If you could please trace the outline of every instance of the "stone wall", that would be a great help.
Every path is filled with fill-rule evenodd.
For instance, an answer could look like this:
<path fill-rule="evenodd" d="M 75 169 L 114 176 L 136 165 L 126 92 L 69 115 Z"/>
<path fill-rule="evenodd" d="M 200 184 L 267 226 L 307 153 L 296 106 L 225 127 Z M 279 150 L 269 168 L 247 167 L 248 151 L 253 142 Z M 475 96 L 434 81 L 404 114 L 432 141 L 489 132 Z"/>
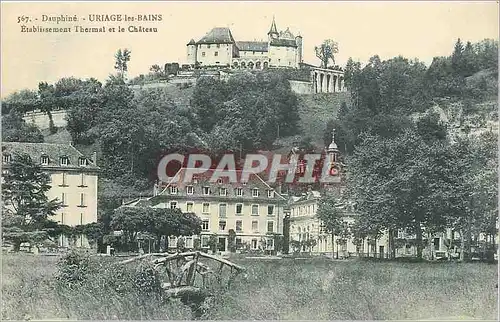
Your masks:
<path fill-rule="evenodd" d="M 31 112 L 25 114 L 23 118 L 27 123 L 32 124 L 34 123 L 38 128 L 43 129 L 49 129 L 49 118 L 47 114 L 39 111 Z M 57 110 L 52 112 L 52 116 L 55 127 L 64 127 L 67 125 L 66 116 L 67 114 L 65 110 Z"/>
<path fill-rule="evenodd" d="M 289 80 L 290 85 L 293 92 L 300 95 L 308 94 L 312 94 L 313 92 L 313 83 L 311 82 L 293 80 Z"/>

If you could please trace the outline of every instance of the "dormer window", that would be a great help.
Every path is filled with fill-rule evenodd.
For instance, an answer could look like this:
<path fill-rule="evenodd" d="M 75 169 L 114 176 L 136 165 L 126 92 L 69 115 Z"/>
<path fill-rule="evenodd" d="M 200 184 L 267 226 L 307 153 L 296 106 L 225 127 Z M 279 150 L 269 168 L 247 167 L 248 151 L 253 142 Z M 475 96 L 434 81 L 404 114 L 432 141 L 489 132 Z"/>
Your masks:
<path fill-rule="evenodd" d="M 48 165 L 49 163 L 49 157 L 45 155 L 44 155 L 42 156 L 41 157 L 41 165 Z"/>
<path fill-rule="evenodd" d="M 225 188 L 220 188 L 219 191 L 219 195 L 222 196 L 227 196 L 227 189 Z"/>
<path fill-rule="evenodd" d="M 175 195 L 178 193 L 178 190 L 176 186 L 171 186 L 170 189 L 170 194 Z"/>
<path fill-rule="evenodd" d="M 236 195 L 238 196 L 242 196 L 243 194 L 243 189 L 241 188 L 236 188 Z"/>
<path fill-rule="evenodd" d="M 12 159 L 10 154 L 4 154 L 3 157 L 3 161 L 4 163 L 8 163 L 11 162 L 11 158 Z"/>
<path fill-rule="evenodd" d="M 192 186 L 187 186 L 186 191 L 188 195 L 192 195 L 194 192 L 194 187 Z"/>
<path fill-rule="evenodd" d="M 79 166 L 87 166 L 87 159 L 83 158 L 79 158 Z"/>
<path fill-rule="evenodd" d="M 273 190 L 269 190 L 267 191 L 268 195 L 268 198 L 273 198 L 274 196 L 274 191 Z"/>
<path fill-rule="evenodd" d="M 217 181 L 218 184 L 222 184 L 223 182 L 223 181 L 220 177 Z"/>
<path fill-rule="evenodd" d="M 210 187 L 203 187 L 203 195 L 209 195 L 210 193 Z"/>
<path fill-rule="evenodd" d="M 258 188 L 254 188 L 253 190 L 252 188 L 252 196 L 255 197 L 259 197 L 259 190 Z"/>
<path fill-rule="evenodd" d="M 61 157 L 60 160 L 60 165 L 64 166 L 68 166 L 69 164 L 69 158 L 65 156 L 66 157 Z"/>

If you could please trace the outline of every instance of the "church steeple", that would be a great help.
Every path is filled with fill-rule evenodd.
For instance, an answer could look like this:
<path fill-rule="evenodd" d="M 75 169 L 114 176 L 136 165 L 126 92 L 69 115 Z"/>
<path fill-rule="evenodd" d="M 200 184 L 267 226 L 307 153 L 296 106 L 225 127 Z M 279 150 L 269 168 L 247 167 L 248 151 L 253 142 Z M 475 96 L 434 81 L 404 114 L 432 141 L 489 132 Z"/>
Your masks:
<path fill-rule="evenodd" d="M 275 18 L 273 14 L 273 20 L 269 31 L 268 34 L 271 38 L 275 38 L 279 35 L 277 29 L 275 21 Z"/>

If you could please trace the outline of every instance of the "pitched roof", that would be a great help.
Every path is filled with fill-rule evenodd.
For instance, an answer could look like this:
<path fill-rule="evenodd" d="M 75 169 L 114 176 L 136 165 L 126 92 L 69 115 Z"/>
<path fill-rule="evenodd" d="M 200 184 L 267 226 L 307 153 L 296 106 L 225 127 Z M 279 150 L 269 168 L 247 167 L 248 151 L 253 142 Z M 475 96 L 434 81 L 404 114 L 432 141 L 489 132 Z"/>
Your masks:
<path fill-rule="evenodd" d="M 49 161 L 48 165 L 43 165 L 43 168 L 56 168 L 60 167 L 60 157 L 68 157 L 69 163 L 65 168 L 81 168 L 79 165 L 79 159 L 84 157 L 87 161 L 86 169 L 93 169 L 95 170 L 100 169 L 90 159 L 86 157 L 74 147 L 70 145 L 64 144 L 38 143 L 12 142 L 2 142 L 2 154 L 11 154 L 12 159 L 14 154 L 28 154 L 34 162 L 40 162 L 42 156 L 49 156 Z"/>
<path fill-rule="evenodd" d="M 273 15 L 273 20 L 269 31 L 268 34 L 278 34 L 277 28 L 276 25 L 274 16 Z"/>
<path fill-rule="evenodd" d="M 271 46 L 290 47 L 297 47 L 296 41 L 291 39 L 283 39 L 279 38 L 277 39 L 272 39 L 271 42 Z"/>
<path fill-rule="evenodd" d="M 196 44 L 195 40 L 193 39 L 191 39 L 188 43 L 187 45 L 192 45 Z"/>
<path fill-rule="evenodd" d="M 235 41 L 233 37 L 229 28 L 225 27 L 216 27 L 218 28 L 214 28 L 209 32 L 202 38 L 196 43 L 201 44 L 208 44 L 229 43 L 235 43 Z"/>
<path fill-rule="evenodd" d="M 239 50 L 242 51 L 258 51 L 267 52 L 268 50 L 268 43 L 266 42 L 252 41 L 237 41 L 236 44 Z"/>

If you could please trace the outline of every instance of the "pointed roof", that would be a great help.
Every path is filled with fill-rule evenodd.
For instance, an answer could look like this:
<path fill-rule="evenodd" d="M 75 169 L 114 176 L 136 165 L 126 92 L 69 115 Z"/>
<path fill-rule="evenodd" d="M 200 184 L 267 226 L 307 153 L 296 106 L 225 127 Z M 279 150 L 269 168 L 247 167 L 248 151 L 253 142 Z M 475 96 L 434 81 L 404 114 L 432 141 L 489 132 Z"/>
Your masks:
<path fill-rule="evenodd" d="M 328 152 L 332 151 L 331 152 L 338 150 L 337 144 L 335 142 L 335 129 L 333 129 L 332 132 L 332 141 L 329 146 L 327 150 Z"/>
<path fill-rule="evenodd" d="M 203 38 L 198 41 L 198 44 L 226 44 L 226 43 L 230 44 L 235 43 L 235 41 L 229 28 L 225 27 L 216 27 L 206 34 Z"/>
<path fill-rule="evenodd" d="M 191 39 L 187 45 L 192 45 L 196 44 L 195 40 L 193 39 Z"/>
<path fill-rule="evenodd" d="M 269 31 L 268 34 L 278 34 L 278 33 L 275 21 L 275 17 L 273 15 L 273 20 Z"/>

